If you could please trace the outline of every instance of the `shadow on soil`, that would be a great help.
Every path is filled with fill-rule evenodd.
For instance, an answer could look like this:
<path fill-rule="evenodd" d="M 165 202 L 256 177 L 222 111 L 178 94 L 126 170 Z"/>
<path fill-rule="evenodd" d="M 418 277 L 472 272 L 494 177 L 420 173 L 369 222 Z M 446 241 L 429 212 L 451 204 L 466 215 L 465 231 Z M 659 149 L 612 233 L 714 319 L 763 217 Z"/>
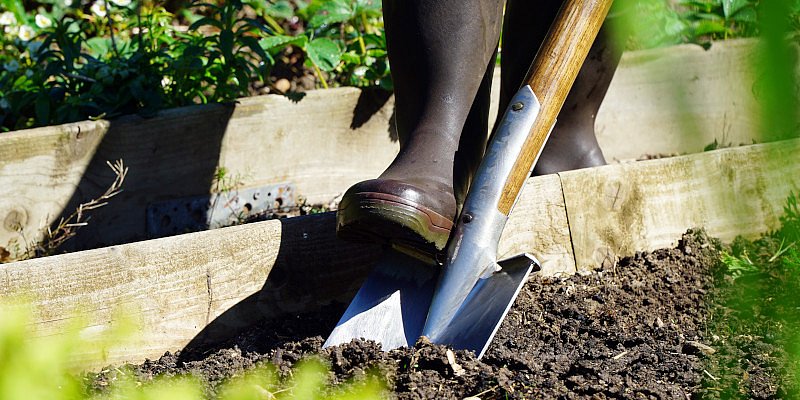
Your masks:
<path fill-rule="evenodd" d="M 307 335 L 312 336 L 328 334 L 363 281 L 381 252 L 380 246 L 348 243 L 337 239 L 335 235 L 335 212 L 281 219 L 281 242 L 277 258 L 262 289 L 232 307 L 207 324 L 180 353 L 180 361 L 194 361 L 217 349 L 236 345 L 242 348 L 251 348 L 250 344 L 237 342 L 236 334 L 267 321 L 272 325 L 283 327 L 298 319 L 298 314 L 326 310 L 325 320 L 303 325 Z M 262 343 L 256 345 L 265 347 L 269 344 Z"/>

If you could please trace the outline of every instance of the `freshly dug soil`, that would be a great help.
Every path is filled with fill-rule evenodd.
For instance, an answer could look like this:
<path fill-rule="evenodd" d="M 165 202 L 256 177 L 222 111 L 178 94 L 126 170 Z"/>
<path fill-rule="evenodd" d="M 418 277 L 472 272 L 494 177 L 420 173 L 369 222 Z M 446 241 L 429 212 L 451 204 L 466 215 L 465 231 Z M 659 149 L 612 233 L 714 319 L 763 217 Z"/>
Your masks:
<path fill-rule="evenodd" d="M 622 260 L 612 269 L 566 279 L 534 277 L 526 284 L 483 359 L 477 361 L 472 353 L 457 351 L 449 359 L 446 347 L 420 342 L 415 347 L 382 353 L 376 343 L 360 341 L 321 351 L 322 337 L 329 333 L 345 306 L 262 325 L 207 354 L 166 354 L 158 360 L 132 367 L 139 380 L 147 381 L 160 374 L 191 373 L 207 381 L 207 393 L 212 397 L 222 381 L 260 364 L 273 363 L 284 376 L 301 359 L 318 353 L 329 363 L 333 383 L 363 378 L 368 371 L 377 371 L 398 399 L 460 399 L 472 396 L 483 399 L 528 398 L 656 398 L 679 399 L 719 397 L 723 392 L 713 386 L 718 378 L 706 370 L 710 357 L 725 344 L 711 344 L 713 333 L 708 331 L 709 302 L 720 275 L 720 245 L 700 231 L 688 231 L 676 248 L 638 254 Z M 729 375 L 761 384 L 748 386 L 743 396 L 767 399 L 776 395 L 773 372 L 768 366 L 742 371 L 742 366 L 732 366 L 726 370 Z M 99 390 L 116 379 L 114 369 L 94 377 L 94 389 Z"/>

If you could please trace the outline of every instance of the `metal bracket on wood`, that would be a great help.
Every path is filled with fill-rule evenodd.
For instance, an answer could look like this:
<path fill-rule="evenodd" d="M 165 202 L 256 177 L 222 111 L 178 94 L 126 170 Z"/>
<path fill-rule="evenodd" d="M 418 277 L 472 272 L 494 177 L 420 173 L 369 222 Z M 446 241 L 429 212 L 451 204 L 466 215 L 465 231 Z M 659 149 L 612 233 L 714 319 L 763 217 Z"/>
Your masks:
<path fill-rule="evenodd" d="M 235 225 L 253 217 L 263 214 L 287 212 L 296 205 L 294 188 L 289 183 L 283 183 L 254 188 L 233 190 L 224 192 L 169 200 L 148 204 L 146 215 L 147 232 L 150 237 L 162 237 L 189 232 Z"/>

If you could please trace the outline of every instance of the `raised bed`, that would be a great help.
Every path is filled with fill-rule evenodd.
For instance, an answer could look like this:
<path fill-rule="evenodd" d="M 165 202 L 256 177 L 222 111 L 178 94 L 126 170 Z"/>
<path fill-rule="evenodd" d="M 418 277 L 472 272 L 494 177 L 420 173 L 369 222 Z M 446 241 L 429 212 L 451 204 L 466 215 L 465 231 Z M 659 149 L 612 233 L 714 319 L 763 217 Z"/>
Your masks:
<path fill-rule="evenodd" d="M 311 92 L 298 102 L 276 95 L 242 99 L 234 105 L 209 105 L 164 111 L 150 120 L 132 116 L 109 121 L 89 121 L 0 135 L 0 186 L 6 189 L 0 197 L 0 246 L 11 249 L 39 239 L 44 229 L 64 214 L 70 214 L 78 204 L 99 195 L 114 178 L 105 161 L 123 159 L 130 170 L 124 189 L 108 206 L 93 213 L 91 225 L 83 228 L 71 242 L 78 249 L 147 239 L 146 210 L 152 203 L 210 193 L 216 169 L 222 166 L 246 188 L 269 184 L 288 184 L 311 203 L 329 203 L 354 182 L 376 176 L 391 160 L 399 147 L 390 129 L 393 100 L 384 93 L 346 88 Z M 608 160 L 627 160 L 645 155 L 700 152 L 710 142 L 752 143 L 758 115 L 749 60 L 753 57 L 754 41 L 716 42 L 708 52 L 697 46 L 683 46 L 625 54 L 597 119 L 598 138 Z"/>
<path fill-rule="evenodd" d="M 26 261 L 0 265 L 0 297 L 23 295 L 34 300 L 37 312 L 34 322 L 35 336 L 59 335 L 79 317 L 86 324 L 81 336 L 94 341 L 115 324 L 119 309 L 132 316 L 139 326 L 136 339 L 122 346 L 104 349 L 101 356 L 85 354 L 90 365 L 141 361 L 169 351 L 196 347 L 223 339 L 260 321 L 285 314 L 311 311 L 331 302 L 346 302 L 361 282 L 380 249 L 346 244 L 335 239 L 333 213 L 263 222 Z M 704 226 L 710 235 L 729 241 L 736 235 L 753 236 L 777 227 L 788 192 L 800 188 L 800 139 L 769 144 L 745 146 L 680 157 L 605 166 L 530 179 L 503 235 L 500 248 L 501 256 L 527 251 L 536 255 L 543 263 L 545 275 L 557 275 L 588 271 L 641 251 L 674 245 L 688 227 Z"/>

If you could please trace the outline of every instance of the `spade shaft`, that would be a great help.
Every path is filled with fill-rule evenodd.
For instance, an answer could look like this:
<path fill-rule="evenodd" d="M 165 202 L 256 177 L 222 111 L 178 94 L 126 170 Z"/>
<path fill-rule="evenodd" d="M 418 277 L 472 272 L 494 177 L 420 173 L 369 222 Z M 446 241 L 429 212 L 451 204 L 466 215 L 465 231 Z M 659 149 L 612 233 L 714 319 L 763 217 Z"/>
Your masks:
<path fill-rule="evenodd" d="M 611 0 L 567 0 L 563 5 L 529 71 L 525 83 L 512 100 L 479 168 L 447 248 L 447 257 L 433 297 L 423 332 L 433 343 L 446 343 L 445 337 L 450 337 L 454 319 L 459 317 L 480 280 L 500 270 L 496 262 L 498 241 L 508 217 L 548 138 L 557 116 L 611 5 Z"/>
<path fill-rule="evenodd" d="M 552 25 L 529 70 L 523 86 L 528 85 L 540 103 L 541 109 L 516 162 L 512 173 L 506 180 L 502 190 L 502 195 L 497 207 L 500 212 L 506 215 L 510 213 L 516 199 L 540 153 L 582 65 L 594 41 L 611 6 L 612 0 L 566 0 L 562 6 L 556 19 Z"/>

